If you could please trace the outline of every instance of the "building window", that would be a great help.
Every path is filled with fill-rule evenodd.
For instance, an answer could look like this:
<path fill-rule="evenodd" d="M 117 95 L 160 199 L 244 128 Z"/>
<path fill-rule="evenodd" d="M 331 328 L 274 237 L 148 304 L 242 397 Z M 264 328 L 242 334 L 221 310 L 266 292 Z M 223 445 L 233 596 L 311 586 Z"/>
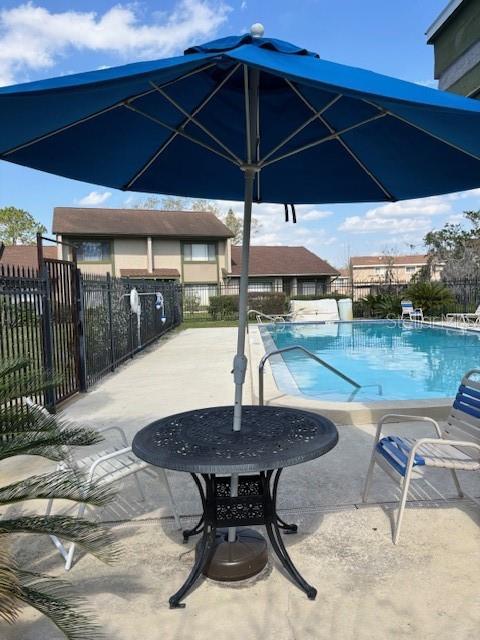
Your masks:
<path fill-rule="evenodd" d="M 110 241 L 106 240 L 83 240 L 81 241 L 76 241 L 75 243 L 77 247 L 77 260 L 80 262 L 110 262 Z"/>
<path fill-rule="evenodd" d="M 184 244 L 183 253 L 185 263 L 186 262 L 216 262 L 216 247 L 215 243 L 202 244 L 196 243 Z"/>
<path fill-rule="evenodd" d="M 406 268 L 405 266 L 406 273 L 415 273 L 417 271 L 417 267 L 413 266 L 407 266 Z"/>
<path fill-rule="evenodd" d="M 270 281 L 260 281 L 250 280 L 248 284 L 248 292 L 257 292 L 261 293 L 268 292 L 272 292 L 273 288 L 273 283 Z"/>

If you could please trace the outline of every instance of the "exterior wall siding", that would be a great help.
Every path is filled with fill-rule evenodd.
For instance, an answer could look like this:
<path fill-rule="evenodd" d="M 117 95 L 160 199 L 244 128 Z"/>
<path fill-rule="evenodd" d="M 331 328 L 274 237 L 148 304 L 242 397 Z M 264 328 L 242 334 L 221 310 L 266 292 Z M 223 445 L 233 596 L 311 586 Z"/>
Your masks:
<path fill-rule="evenodd" d="M 147 238 L 129 238 L 123 239 L 115 238 L 113 242 L 113 247 L 115 271 L 116 276 L 121 276 L 121 269 L 148 269 L 147 258 Z"/>
<path fill-rule="evenodd" d="M 480 98 L 480 2 L 476 0 L 464 0 L 461 5 L 439 30 L 430 37 L 429 43 L 434 44 L 435 62 L 435 78 L 439 79 L 439 88 L 475 98 Z"/>
<path fill-rule="evenodd" d="M 177 269 L 179 273 L 181 273 L 182 267 L 181 248 L 181 244 L 180 240 L 169 240 L 157 238 L 153 238 L 153 263 L 154 269 L 169 268 Z"/>
<path fill-rule="evenodd" d="M 183 262 L 183 274 L 182 281 L 187 284 L 190 283 L 218 283 L 218 269 L 217 262 L 213 263 L 191 263 Z"/>

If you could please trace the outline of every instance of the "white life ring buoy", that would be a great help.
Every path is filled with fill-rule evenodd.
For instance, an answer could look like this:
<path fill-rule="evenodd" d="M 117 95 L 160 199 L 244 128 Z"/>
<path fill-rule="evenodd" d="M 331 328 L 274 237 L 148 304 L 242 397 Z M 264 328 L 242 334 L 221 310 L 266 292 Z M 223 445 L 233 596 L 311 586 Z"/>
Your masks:
<path fill-rule="evenodd" d="M 138 292 L 135 288 L 132 288 L 130 292 L 130 305 L 132 313 L 134 313 L 138 314 L 140 310 L 140 298 Z"/>

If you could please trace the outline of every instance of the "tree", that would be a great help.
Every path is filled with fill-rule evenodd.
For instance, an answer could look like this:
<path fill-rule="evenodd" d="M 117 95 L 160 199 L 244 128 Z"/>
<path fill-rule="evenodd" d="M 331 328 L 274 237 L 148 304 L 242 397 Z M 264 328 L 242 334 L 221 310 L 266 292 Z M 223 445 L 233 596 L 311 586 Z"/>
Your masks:
<path fill-rule="evenodd" d="M 25 244 L 30 245 L 36 243 L 36 233 L 44 234 L 47 230 L 45 226 L 35 220 L 30 213 L 22 209 L 18 209 L 12 206 L 8 206 L 0 209 L 0 240 L 9 245 Z"/>
<path fill-rule="evenodd" d="M 243 234 L 243 218 L 235 214 L 232 208 L 229 208 L 228 213 L 221 219 L 233 234 L 232 244 L 237 245 L 242 244 Z M 255 237 L 259 232 L 262 226 L 256 218 L 252 218 L 251 223 L 251 231 L 250 236 Z"/>
<path fill-rule="evenodd" d="M 423 240 L 428 250 L 428 265 L 422 274 L 426 279 L 430 276 L 435 265 L 439 263 L 444 263 L 442 274 L 443 280 L 471 279 L 480 277 L 480 211 L 465 211 L 463 214 L 468 225 L 446 223 L 442 229 L 427 233 Z"/>
<path fill-rule="evenodd" d="M 15 624 L 22 604 L 30 605 L 45 615 L 71 640 L 90 640 L 102 638 L 101 630 L 78 605 L 80 601 L 63 581 L 23 569 L 14 557 L 9 543 L 12 536 L 19 533 L 50 534 L 76 543 L 101 560 L 112 561 L 118 553 L 109 532 L 100 525 L 84 519 L 65 516 L 28 516 L 9 513 L 0 522 L 0 619 Z M 93 430 L 71 425 L 37 407 L 19 403 L 20 399 L 44 390 L 46 386 L 41 377 L 32 372 L 28 359 L 0 363 L 0 461 L 20 455 L 36 455 L 55 461 L 66 461 L 65 447 L 93 445 L 103 439 Z M 66 466 L 64 470 L 29 477 L 0 488 L 0 506 L 4 507 L 34 499 L 65 499 L 95 505 L 104 505 L 112 497 L 107 489 L 87 483 L 85 476 Z"/>
<path fill-rule="evenodd" d="M 235 214 L 231 207 L 226 214 L 223 214 L 219 205 L 215 201 L 203 199 L 195 199 L 168 196 L 161 199 L 155 196 L 149 196 L 142 201 L 138 201 L 131 204 L 131 208 L 140 209 L 161 209 L 167 211 L 184 211 L 207 212 L 212 213 L 224 223 L 233 234 L 232 243 L 238 245 L 242 243 L 243 228 L 243 218 Z M 252 218 L 251 225 L 251 237 L 254 237 L 260 231 L 261 226 L 257 219 Z"/>

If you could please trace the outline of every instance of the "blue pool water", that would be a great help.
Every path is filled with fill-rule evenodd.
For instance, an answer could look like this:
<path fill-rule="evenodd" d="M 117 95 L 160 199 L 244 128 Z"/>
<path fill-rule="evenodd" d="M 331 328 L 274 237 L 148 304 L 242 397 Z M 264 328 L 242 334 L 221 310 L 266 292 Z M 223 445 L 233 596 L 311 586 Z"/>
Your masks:
<path fill-rule="evenodd" d="M 300 345 L 311 351 L 363 386 L 352 398 L 352 386 L 300 352 L 292 352 L 271 358 L 272 370 L 278 387 L 283 393 L 303 394 L 330 401 L 381 401 L 438 398 L 448 398 L 454 396 L 462 375 L 469 369 L 480 367 L 480 332 L 467 331 L 421 326 L 417 323 L 403 323 L 396 321 L 359 321 L 325 324 L 275 324 L 261 326 L 261 333 L 267 351 L 293 345 Z M 381 385 L 382 396 L 377 386 Z"/>

